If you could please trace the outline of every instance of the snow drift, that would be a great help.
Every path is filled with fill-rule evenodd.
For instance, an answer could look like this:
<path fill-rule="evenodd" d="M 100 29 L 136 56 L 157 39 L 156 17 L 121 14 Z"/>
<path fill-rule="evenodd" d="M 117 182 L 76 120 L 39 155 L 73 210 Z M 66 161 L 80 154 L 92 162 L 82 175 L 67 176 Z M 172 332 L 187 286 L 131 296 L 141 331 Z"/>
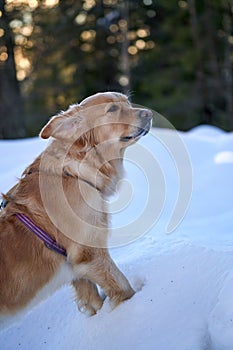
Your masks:
<path fill-rule="evenodd" d="M 72 287 L 65 286 L 7 328 L 0 330 L 0 350 L 31 349 L 80 349 L 92 349 L 179 350 L 233 350 L 233 190 L 232 182 L 233 174 L 233 134 L 224 132 L 212 127 L 202 126 L 185 133 L 172 130 L 153 129 L 149 135 L 141 140 L 139 146 L 132 147 L 127 155 L 125 165 L 127 175 L 119 195 L 111 201 L 110 206 L 113 213 L 112 223 L 113 231 L 123 230 L 126 226 L 130 231 L 127 237 L 122 235 L 120 241 L 115 240 L 113 233 L 111 255 L 130 281 L 137 292 L 133 298 L 112 310 L 107 298 L 103 307 L 94 317 L 89 318 L 79 313 L 73 300 Z M 44 141 L 35 138 L 21 141 L 0 141 L 1 169 L 0 191 L 5 192 L 10 188 L 24 169 L 44 147 Z M 180 208 L 176 208 L 178 197 L 183 195 Z"/>

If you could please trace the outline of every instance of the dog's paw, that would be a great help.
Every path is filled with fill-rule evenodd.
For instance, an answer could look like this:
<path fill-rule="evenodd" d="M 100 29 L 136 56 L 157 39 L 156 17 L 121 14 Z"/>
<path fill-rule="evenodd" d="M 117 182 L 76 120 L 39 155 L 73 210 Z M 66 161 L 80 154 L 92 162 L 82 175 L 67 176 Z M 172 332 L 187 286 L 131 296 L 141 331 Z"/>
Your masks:
<path fill-rule="evenodd" d="M 103 305 L 103 301 L 100 297 L 98 301 L 98 303 L 96 300 L 91 302 L 87 302 L 84 300 L 79 300 L 77 303 L 79 311 L 83 313 L 88 316 L 92 316 L 95 315 L 102 306 Z"/>
<path fill-rule="evenodd" d="M 99 294 L 96 285 L 89 281 L 84 279 L 79 279 L 81 280 L 77 280 L 73 281 L 73 285 L 75 289 L 76 293 L 76 300 L 79 311 L 87 315 L 88 316 L 92 316 L 96 314 L 98 310 L 102 307 L 104 299 Z"/>
<path fill-rule="evenodd" d="M 112 307 L 113 308 L 117 307 L 120 303 L 125 301 L 133 297 L 135 293 L 140 292 L 144 286 L 145 284 L 145 280 L 144 276 L 143 278 L 135 276 L 136 277 L 131 278 L 131 280 L 133 288 L 130 287 L 128 290 L 119 292 L 114 294 L 111 297 L 110 295 L 110 299 Z"/>
<path fill-rule="evenodd" d="M 121 291 L 117 293 L 114 293 L 110 296 L 110 300 L 112 307 L 113 308 L 117 307 L 119 304 L 131 298 L 135 293 L 135 291 L 131 288 L 129 288 L 129 289 L 125 291 Z"/>

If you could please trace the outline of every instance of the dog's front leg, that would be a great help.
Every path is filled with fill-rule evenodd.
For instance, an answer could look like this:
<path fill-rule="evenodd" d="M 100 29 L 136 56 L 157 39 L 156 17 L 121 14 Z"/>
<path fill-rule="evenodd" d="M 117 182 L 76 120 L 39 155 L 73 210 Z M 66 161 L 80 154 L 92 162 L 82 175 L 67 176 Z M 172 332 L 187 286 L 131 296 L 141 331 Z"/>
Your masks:
<path fill-rule="evenodd" d="M 121 271 L 117 267 L 109 255 L 107 250 L 103 249 L 99 249 L 96 251 L 92 260 L 86 263 L 82 263 L 74 267 L 78 275 L 82 275 L 83 278 L 87 279 L 100 286 L 108 297 L 110 298 L 112 302 L 114 307 L 118 305 L 121 302 L 132 297 L 135 293 L 128 281 Z"/>

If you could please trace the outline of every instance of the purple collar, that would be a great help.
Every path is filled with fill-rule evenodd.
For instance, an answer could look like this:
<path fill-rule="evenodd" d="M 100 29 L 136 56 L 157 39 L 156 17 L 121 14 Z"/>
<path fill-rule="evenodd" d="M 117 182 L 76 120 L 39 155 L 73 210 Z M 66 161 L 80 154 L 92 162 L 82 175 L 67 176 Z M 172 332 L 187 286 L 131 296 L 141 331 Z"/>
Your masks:
<path fill-rule="evenodd" d="M 66 257 L 68 255 L 67 254 L 66 250 L 58 245 L 55 240 L 50 237 L 47 233 L 33 223 L 28 217 L 21 213 L 14 214 L 18 219 L 20 221 L 32 232 L 40 239 L 43 241 L 46 247 Z"/>

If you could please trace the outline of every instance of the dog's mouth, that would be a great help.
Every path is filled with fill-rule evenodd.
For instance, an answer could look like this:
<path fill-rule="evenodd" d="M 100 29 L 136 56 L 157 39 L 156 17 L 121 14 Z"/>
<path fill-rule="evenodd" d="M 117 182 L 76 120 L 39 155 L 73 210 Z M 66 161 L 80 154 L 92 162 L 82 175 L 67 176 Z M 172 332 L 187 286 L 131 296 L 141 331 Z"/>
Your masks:
<path fill-rule="evenodd" d="M 149 131 L 152 123 L 150 119 L 143 127 L 136 127 L 134 132 L 131 135 L 123 136 L 120 138 L 120 141 L 125 142 L 127 142 L 131 140 L 136 140 L 140 138 L 141 137 L 145 136 Z"/>

